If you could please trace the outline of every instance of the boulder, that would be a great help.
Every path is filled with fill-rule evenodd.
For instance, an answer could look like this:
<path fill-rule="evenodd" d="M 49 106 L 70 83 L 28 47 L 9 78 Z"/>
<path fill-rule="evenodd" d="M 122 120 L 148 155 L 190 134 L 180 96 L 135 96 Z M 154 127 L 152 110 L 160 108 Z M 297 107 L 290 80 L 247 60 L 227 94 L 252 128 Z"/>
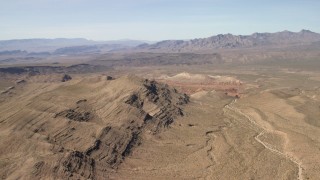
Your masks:
<path fill-rule="evenodd" d="M 65 82 L 71 80 L 72 78 L 70 75 L 66 74 L 62 77 L 62 82 Z"/>

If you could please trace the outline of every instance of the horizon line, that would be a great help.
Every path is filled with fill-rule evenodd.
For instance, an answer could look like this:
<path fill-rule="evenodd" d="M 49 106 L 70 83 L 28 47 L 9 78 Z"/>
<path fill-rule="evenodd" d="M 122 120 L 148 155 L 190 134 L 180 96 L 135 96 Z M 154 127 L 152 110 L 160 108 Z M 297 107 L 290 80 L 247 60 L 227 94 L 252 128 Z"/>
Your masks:
<path fill-rule="evenodd" d="M 253 35 L 257 33 L 265 34 L 269 34 L 280 33 L 285 32 L 298 33 L 305 31 L 312 32 L 310 33 L 315 33 L 319 34 L 319 32 L 317 32 L 307 29 L 302 29 L 299 31 L 294 31 L 286 30 L 271 32 L 255 32 L 246 34 L 242 34 L 224 33 L 220 33 L 205 37 L 196 37 L 188 39 L 171 39 L 153 40 L 146 40 L 127 38 L 116 39 L 102 40 L 96 40 L 88 38 L 82 37 L 72 37 L 68 38 L 64 37 L 46 38 L 42 37 L 30 38 L 25 38 L 7 39 L 0 39 L 0 41 L 4 41 L 27 40 L 51 40 L 64 39 L 68 40 L 75 39 L 80 39 L 90 41 L 100 42 L 115 41 L 133 41 L 152 42 L 156 42 L 172 40 L 183 40 L 185 41 L 195 39 L 202 39 L 220 35 L 225 35 L 244 36 L 249 36 Z"/>

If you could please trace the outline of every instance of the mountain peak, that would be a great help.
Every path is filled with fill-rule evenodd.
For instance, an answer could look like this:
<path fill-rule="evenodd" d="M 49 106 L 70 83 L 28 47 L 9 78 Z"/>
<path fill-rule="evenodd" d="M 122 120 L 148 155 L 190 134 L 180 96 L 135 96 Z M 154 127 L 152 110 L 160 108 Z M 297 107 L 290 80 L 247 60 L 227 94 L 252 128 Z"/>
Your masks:
<path fill-rule="evenodd" d="M 309 30 L 303 29 L 299 32 L 302 33 L 311 33 L 313 34 L 316 33 Z"/>

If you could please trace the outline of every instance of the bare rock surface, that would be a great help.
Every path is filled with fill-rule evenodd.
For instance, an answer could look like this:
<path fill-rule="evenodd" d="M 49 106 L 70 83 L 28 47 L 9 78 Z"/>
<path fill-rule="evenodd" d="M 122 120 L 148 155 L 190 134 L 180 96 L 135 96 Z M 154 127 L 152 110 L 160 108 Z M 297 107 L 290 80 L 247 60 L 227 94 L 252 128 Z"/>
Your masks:
<path fill-rule="evenodd" d="M 70 75 L 66 74 L 64 74 L 61 81 L 64 82 L 71 80 L 72 78 Z"/>
<path fill-rule="evenodd" d="M 136 147 L 143 143 L 144 133 L 153 136 L 169 127 L 172 122 L 177 118 L 184 115 L 183 108 L 190 101 L 187 95 L 178 93 L 175 89 L 163 84 L 132 76 L 126 76 L 110 81 L 105 81 L 105 77 L 101 77 L 87 78 L 71 84 L 67 81 L 62 85 L 57 84 L 40 89 L 34 90 L 27 100 L 23 100 L 24 95 L 12 97 L 7 106 L 17 98 L 21 98 L 22 108 L 17 108 L 16 114 L 18 119 L 5 116 L 1 117 L 1 122 L 6 124 L 0 128 L 10 130 L 3 136 L 10 136 L 12 140 L 8 148 L 19 146 L 13 153 L 23 155 L 15 160 L 10 161 L 11 166 L 3 166 L 7 178 L 18 178 L 22 174 L 31 179 L 47 178 L 69 179 L 107 179 L 111 171 L 115 171 L 119 165 L 125 161 L 126 157 L 130 156 Z M 20 129 L 18 133 L 14 133 L 14 129 Z M 26 151 L 32 147 L 36 151 Z M 4 151 L 0 149 L 3 154 L 8 154 Z M 36 139 L 37 143 L 33 143 Z"/>

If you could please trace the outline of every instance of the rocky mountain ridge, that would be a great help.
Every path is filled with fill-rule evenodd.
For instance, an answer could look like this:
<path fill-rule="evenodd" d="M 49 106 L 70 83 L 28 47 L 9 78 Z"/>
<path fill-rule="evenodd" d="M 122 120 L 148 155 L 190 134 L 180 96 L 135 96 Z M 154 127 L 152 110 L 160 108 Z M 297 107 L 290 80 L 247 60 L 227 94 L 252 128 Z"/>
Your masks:
<path fill-rule="evenodd" d="M 274 33 L 255 33 L 251 35 L 243 35 L 221 34 L 205 38 L 194 39 L 185 41 L 183 40 L 168 40 L 159 42 L 155 44 L 150 45 L 144 44 L 137 47 L 136 50 L 147 51 L 156 51 L 179 52 L 187 52 L 207 50 L 220 49 L 229 49 L 244 48 L 267 47 L 271 46 L 275 47 L 282 46 L 303 45 L 307 45 L 316 42 L 320 41 L 320 34 L 307 30 L 302 30 L 299 32 L 295 32 L 285 31 Z"/>
<path fill-rule="evenodd" d="M 2 178 L 14 179 L 19 177 L 23 170 L 25 179 L 109 179 L 109 173 L 117 170 L 118 166 L 143 142 L 145 137 L 152 137 L 166 130 L 178 117 L 185 116 L 184 107 L 189 101 L 189 97 L 164 84 L 130 75 L 117 78 L 111 78 L 107 76 L 97 76 L 90 78 L 78 80 L 74 79 L 42 89 L 35 87 L 29 100 L 20 102 L 25 111 L 20 109 L 16 116 L 25 118 L 8 118 L 4 116 L 0 117 L 1 129 L 8 129 L 8 139 L 11 143 L 7 146 L 0 149 L 1 153 L 9 153 L 10 149 L 15 147 L 14 153 L 21 154 L 18 159 L 10 161 L 10 166 L 3 167 L 0 172 Z M 15 98 L 21 99 L 18 94 L 14 94 L 7 98 L 8 108 L 13 108 L 9 102 L 15 102 Z M 16 91 L 21 91 L 26 86 L 30 86 L 29 81 L 23 86 L 17 86 Z M 34 141 L 40 142 L 31 145 L 34 151 L 26 151 Z M 14 132 L 19 127 L 19 133 Z"/>

